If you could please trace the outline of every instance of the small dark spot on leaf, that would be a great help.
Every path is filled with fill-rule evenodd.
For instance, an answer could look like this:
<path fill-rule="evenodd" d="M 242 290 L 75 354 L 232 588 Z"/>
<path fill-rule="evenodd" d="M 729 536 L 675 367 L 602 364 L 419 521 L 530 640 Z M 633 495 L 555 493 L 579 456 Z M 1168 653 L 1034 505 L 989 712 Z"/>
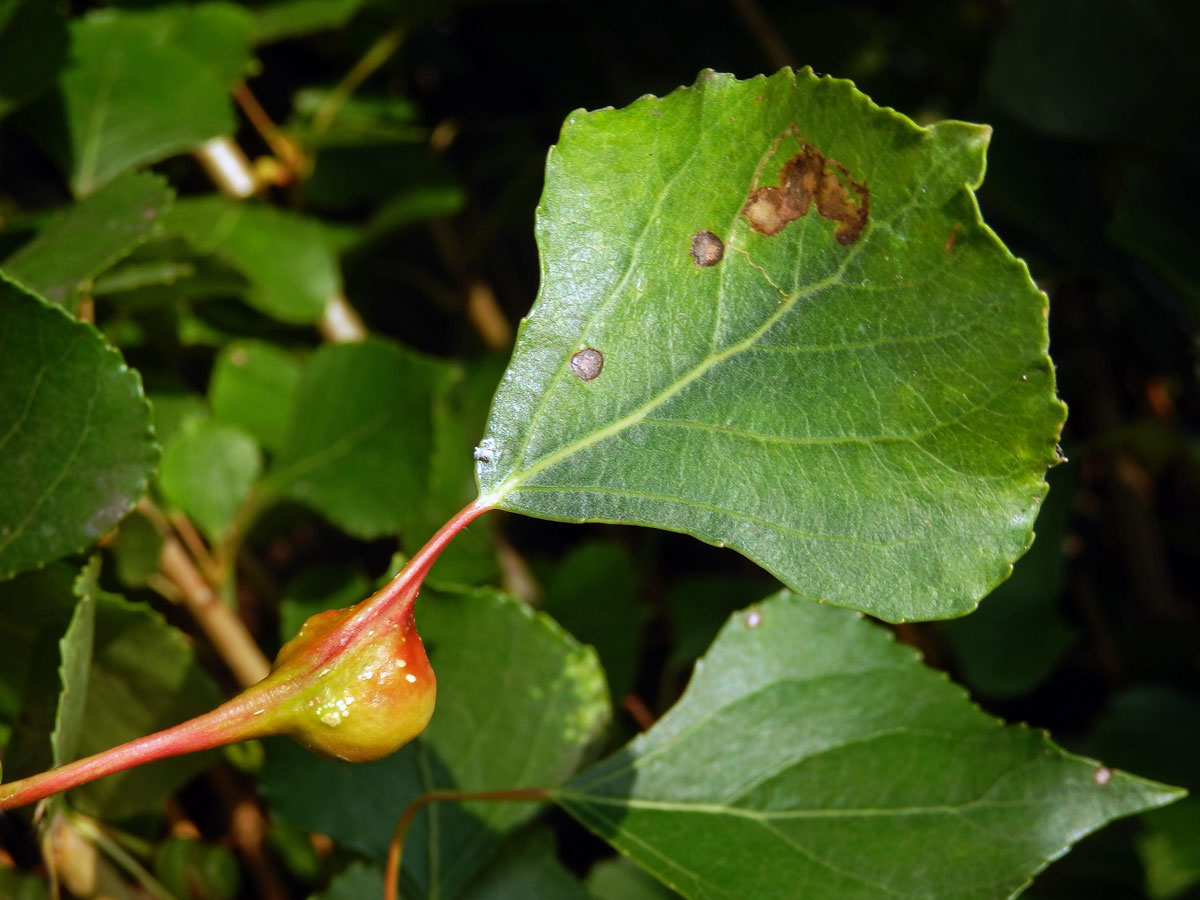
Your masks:
<path fill-rule="evenodd" d="M 1105 786 L 1110 782 L 1113 776 L 1113 771 L 1105 766 L 1098 766 L 1093 773 L 1093 781 L 1098 786 Z"/>
<path fill-rule="evenodd" d="M 583 381 L 591 381 L 601 374 L 604 364 L 604 357 L 600 352 L 592 348 L 587 348 L 573 355 L 570 364 L 572 372 Z"/>
<path fill-rule="evenodd" d="M 815 200 L 818 215 L 836 223 L 834 235 L 839 244 L 847 246 L 856 242 L 866 226 L 869 214 L 869 189 L 863 184 L 852 180 L 844 166 L 823 156 L 816 148 L 801 142 L 801 150 L 784 164 L 779 171 L 779 187 L 760 187 L 751 191 L 742 210 L 750 224 L 759 233 L 770 236 L 780 233 L 787 224 L 805 215 Z"/>
<path fill-rule="evenodd" d="M 696 265 L 700 267 L 707 267 L 715 265 L 722 260 L 724 253 L 724 245 L 720 238 L 712 232 L 707 230 L 696 231 L 692 238 L 690 253 Z"/>

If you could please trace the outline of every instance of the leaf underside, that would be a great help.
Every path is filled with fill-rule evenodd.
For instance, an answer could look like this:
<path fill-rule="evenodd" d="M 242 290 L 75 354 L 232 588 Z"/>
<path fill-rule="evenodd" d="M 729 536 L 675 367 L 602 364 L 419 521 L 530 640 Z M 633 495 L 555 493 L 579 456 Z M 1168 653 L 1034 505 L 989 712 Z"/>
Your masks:
<path fill-rule="evenodd" d="M 680 531 L 742 551 L 803 595 L 895 620 L 954 616 L 970 610 L 1027 547 L 1063 416 L 1047 354 L 1046 299 L 981 220 L 971 189 L 981 181 L 989 129 L 954 121 L 922 129 L 896 112 L 876 107 L 849 83 L 787 71 L 746 81 L 711 73 L 664 98 L 644 97 L 625 109 L 573 113 L 550 155 L 537 228 L 544 282 L 495 399 L 476 473 L 484 499 L 503 508 L 553 519 L 636 523 Z"/>

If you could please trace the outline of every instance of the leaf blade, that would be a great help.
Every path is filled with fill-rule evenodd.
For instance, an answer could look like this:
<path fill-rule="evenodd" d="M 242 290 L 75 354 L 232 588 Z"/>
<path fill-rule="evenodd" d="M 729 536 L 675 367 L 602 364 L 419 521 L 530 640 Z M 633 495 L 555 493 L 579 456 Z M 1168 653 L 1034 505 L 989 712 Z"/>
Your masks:
<path fill-rule="evenodd" d="M 0 280 L 0 382 L 6 385 L 0 400 L 0 579 L 88 546 L 116 524 L 143 493 L 158 455 L 150 427 L 150 415 L 139 377 L 90 325 L 74 321 L 63 310 Z"/>
<path fill-rule="evenodd" d="M 740 550 L 803 594 L 893 619 L 945 617 L 965 612 L 1001 578 L 1026 546 L 1062 416 L 1046 351 L 1045 299 L 981 220 L 969 189 L 981 180 L 987 129 L 951 122 L 923 130 L 896 113 L 873 106 L 848 83 L 787 72 L 743 82 L 705 72 L 694 87 L 615 110 L 571 114 L 550 157 L 537 230 L 545 277 L 493 406 L 476 473 L 485 502 L 551 519 L 626 522 L 676 530 Z M 868 190 L 870 218 L 861 235 L 845 243 L 844 223 L 813 211 L 766 235 L 747 213 L 753 197 L 796 160 L 815 152 L 841 191 Z M 718 236 L 725 250 L 718 264 L 700 266 L 690 249 L 704 233 Z M 587 348 L 603 355 L 599 375 L 583 381 L 571 364 Z"/>

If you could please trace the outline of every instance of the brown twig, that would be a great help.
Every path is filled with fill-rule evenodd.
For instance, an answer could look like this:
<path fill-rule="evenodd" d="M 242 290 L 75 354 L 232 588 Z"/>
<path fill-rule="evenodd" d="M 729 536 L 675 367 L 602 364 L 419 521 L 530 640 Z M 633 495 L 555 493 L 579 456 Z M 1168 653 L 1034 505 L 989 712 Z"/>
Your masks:
<path fill-rule="evenodd" d="M 622 707 L 627 712 L 637 725 L 640 730 L 646 731 L 653 727 L 656 721 L 654 714 L 641 698 L 633 694 L 627 694 L 622 699 Z"/>

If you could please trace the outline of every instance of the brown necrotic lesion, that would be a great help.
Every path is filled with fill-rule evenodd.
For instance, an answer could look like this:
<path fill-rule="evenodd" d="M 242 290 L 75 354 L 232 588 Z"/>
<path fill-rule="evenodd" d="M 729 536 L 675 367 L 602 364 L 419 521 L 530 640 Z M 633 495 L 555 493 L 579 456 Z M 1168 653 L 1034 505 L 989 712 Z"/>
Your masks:
<path fill-rule="evenodd" d="M 800 150 L 779 168 L 779 186 L 758 187 L 750 192 L 742 211 L 750 225 L 759 233 L 770 236 L 778 234 L 791 222 L 807 214 L 815 203 L 818 215 L 835 223 L 834 238 L 840 245 L 847 246 L 856 242 L 866 226 L 869 214 L 869 190 L 865 184 L 853 180 L 846 168 L 807 143 L 800 142 Z"/>

